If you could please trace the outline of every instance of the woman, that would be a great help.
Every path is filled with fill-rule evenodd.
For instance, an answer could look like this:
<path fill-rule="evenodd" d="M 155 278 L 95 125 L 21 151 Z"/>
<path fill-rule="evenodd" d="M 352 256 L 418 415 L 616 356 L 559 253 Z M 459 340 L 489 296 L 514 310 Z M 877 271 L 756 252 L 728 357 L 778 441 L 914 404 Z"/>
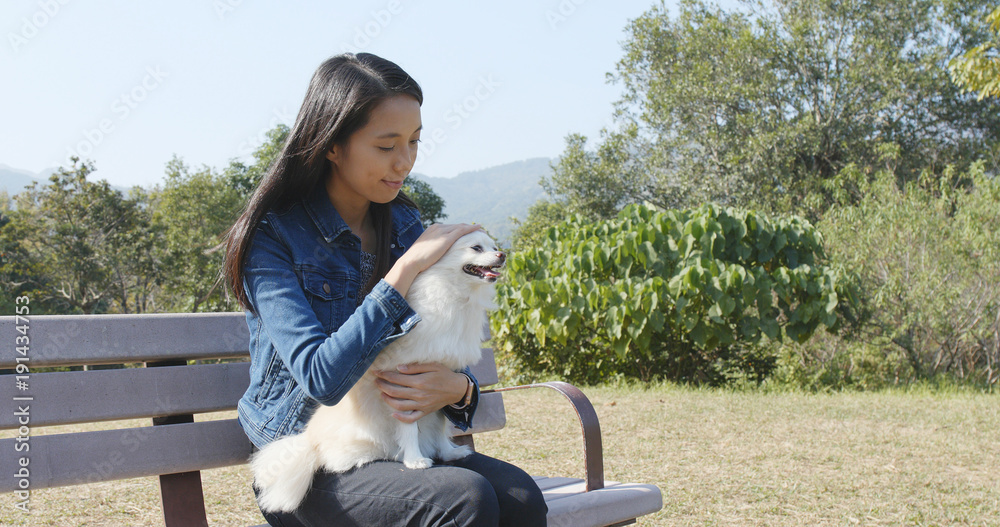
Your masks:
<path fill-rule="evenodd" d="M 319 404 L 334 405 L 358 380 L 385 345 L 409 331 L 419 320 L 403 299 L 414 277 L 439 259 L 456 239 L 478 227 L 468 225 L 435 225 L 423 231 L 415 205 L 399 191 L 415 160 L 421 127 L 422 93 L 417 83 L 394 63 L 370 54 L 344 54 L 329 59 L 317 69 L 286 145 L 228 234 L 225 270 L 228 282 L 246 315 L 251 335 L 251 384 L 238 405 L 239 419 L 251 442 L 258 448 L 282 436 L 302 432 L 311 410 Z M 295 514 L 264 514 L 270 525 L 514 525 L 544 525 L 546 508 L 539 489 L 525 472 L 511 465 L 476 453 L 463 460 L 422 470 L 410 470 L 393 461 L 375 462 L 345 473 L 317 473 L 309 493 Z M 478 387 L 470 385 L 471 376 L 434 363 L 405 366 L 396 371 L 379 373 L 379 387 L 397 419 L 409 423 L 441 408 L 462 429 L 469 427 L 478 401 Z"/>

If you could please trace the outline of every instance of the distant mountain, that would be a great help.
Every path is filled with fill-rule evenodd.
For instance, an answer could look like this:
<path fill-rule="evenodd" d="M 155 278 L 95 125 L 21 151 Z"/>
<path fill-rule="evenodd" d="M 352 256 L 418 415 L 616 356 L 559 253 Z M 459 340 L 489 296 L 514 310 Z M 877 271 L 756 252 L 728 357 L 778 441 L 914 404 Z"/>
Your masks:
<path fill-rule="evenodd" d="M 27 186 L 36 181 L 41 182 L 45 182 L 53 170 L 47 170 L 37 174 L 29 171 L 14 168 L 6 165 L 0 164 L 0 191 L 5 191 L 11 196 L 20 193 Z"/>
<path fill-rule="evenodd" d="M 534 158 L 470 172 L 464 172 L 453 178 L 438 178 L 415 174 L 414 176 L 428 183 L 436 193 L 444 199 L 447 217 L 444 221 L 450 223 L 480 223 L 503 244 L 508 242 L 513 231 L 513 224 L 509 218 L 526 219 L 528 208 L 545 195 L 539 183 L 541 176 L 551 173 L 550 158 Z"/>

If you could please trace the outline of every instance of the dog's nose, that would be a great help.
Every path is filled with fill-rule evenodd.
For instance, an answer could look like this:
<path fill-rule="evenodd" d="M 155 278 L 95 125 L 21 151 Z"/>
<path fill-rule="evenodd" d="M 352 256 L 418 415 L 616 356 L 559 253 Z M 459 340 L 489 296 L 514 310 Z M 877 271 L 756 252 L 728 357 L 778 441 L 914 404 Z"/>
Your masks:
<path fill-rule="evenodd" d="M 505 262 L 506 257 L 505 253 L 501 252 L 497 252 L 496 255 L 498 259 L 499 259 L 501 263 Z"/>

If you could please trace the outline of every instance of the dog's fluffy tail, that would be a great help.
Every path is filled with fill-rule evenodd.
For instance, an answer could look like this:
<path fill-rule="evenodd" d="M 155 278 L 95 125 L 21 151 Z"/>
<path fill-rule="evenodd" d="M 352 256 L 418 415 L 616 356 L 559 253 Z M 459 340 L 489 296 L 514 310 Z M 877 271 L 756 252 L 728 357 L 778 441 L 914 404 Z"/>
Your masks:
<path fill-rule="evenodd" d="M 302 433 L 269 443 L 252 457 L 251 464 L 255 479 L 254 484 L 259 490 L 258 502 L 262 510 L 269 512 L 291 512 L 297 508 L 309 490 L 314 474 L 319 466 L 319 458 L 316 450 Z"/>

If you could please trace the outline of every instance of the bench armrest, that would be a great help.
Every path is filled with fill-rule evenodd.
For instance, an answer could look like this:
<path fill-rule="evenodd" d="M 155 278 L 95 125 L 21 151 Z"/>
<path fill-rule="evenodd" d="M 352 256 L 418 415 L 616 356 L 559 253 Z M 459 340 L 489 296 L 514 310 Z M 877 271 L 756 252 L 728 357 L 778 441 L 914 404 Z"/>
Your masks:
<path fill-rule="evenodd" d="M 547 382 L 535 384 L 525 385 L 487 390 L 482 393 L 511 391 L 532 388 L 549 388 L 557 391 L 567 398 L 576 412 L 582 428 L 584 447 L 586 482 L 586 491 L 604 488 L 603 451 L 599 421 L 595 410 L 592 404 L 585 394 L 573 385 L 563 382 Z"/>

